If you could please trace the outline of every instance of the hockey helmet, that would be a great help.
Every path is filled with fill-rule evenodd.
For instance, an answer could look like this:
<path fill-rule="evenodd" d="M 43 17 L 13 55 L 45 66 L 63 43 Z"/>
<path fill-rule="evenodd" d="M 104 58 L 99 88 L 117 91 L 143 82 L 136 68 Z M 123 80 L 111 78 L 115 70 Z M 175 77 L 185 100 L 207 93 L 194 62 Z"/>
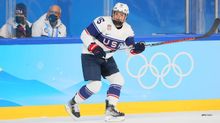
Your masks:
<path fill-rule="evenodd" d="M 126 17 L 129 13 L 129 9 L 127 4 L 121 3 L 116 3 L 115 6 L 114 5 L 112 12 L 113 10 L 113 14 L 115 11 L 123 12 L 122 13 L 126 14 Z"/>

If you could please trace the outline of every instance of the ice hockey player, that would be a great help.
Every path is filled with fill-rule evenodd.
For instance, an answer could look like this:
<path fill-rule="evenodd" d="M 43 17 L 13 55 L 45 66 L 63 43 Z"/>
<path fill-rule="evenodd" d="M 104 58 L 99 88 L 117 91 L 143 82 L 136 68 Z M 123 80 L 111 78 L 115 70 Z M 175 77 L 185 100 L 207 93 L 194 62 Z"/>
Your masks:
<path fill-rule="evenodd" d="M 121 89 L 124 83 L 124 79 L 119 70 L 113 57 L 113 54 L 122 46 L 126 47 L 131 48 L 130 53 L 133 54 L 137 54 L 143 52 L 145 49 L 145 45 L 142 43 L 135 43 L 134 38 L 134 33 L 130 25 L 126 21 L 129 13 L 129 9 L 127 4 L 121 3 L 117 3 L 113 8 L 112 12 L 112 16 L 102 16 L 97 18 L 83 31 L 81 35 L 81 39 L 83 42 L 83 49 L 81 57 L 82 65 L 84 80 L 89 82 L 80 88 L 80 89 L 70 101 L 66 107 L 68 112 L 75 117 L 79 118 L 80 116 L 79 104 L 91 96 L 99 91 L 102 85 L 101 76 L 106 79 L 111 83 L 107 92 L 105 118 L 106 121 L 121 121 L 125 119 L 125 114 L 117 110 L 116 106 L 118 102 L 120 95 Z"/>

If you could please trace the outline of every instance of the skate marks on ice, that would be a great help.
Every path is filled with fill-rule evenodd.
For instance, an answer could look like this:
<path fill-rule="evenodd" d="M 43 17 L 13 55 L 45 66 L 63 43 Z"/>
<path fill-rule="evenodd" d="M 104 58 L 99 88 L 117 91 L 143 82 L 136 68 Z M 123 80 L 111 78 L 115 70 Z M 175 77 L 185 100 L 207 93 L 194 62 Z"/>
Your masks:
<path fill-rule="evenodd" d="M 136 122 L 149 123 L 192 123 L 220 123 L 220 111 L 202 111 L 198 112 L 190 112 L 164 113 L 146 114 L 142 114 L 126 115 L 125 117 L 125 121 L 117 122 L 118 123 L 132 123 Z M 47 117 L 40 118 L 27 119 L 11 120 L 0 120 L 0 123 L 108 123 L 103 120 L 105 119 L 104 115 L 102 116 L 94 116 L 82 117 L 76 120 L 74 120 L 70 117 L 66 117 L 46 118 Z"/>

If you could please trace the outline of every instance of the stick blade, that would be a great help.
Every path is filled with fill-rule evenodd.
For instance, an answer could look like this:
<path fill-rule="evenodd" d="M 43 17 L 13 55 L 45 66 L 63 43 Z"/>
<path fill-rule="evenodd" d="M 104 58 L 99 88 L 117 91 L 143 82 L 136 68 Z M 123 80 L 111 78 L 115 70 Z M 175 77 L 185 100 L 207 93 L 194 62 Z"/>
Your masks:
<path fill-rule="evenodd" d="M 213 25 L 212 26 L 208 32 L 201 36 L 196 37 L 196 39 L 204 38 L 208 37 L 213 34 L 214 34 L 218 27 L 220 23 L 220 18 L 216 18 L 214 21 Z"/>

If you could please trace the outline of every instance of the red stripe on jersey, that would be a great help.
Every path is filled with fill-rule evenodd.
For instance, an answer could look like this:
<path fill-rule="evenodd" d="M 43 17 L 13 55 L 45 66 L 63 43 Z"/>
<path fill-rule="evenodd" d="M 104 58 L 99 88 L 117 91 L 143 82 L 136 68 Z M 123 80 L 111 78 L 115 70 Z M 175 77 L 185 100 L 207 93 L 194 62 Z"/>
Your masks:
<path fill-rule="evenodd" d="M 86 28 L 85 30 L 86 34 L 90 35 L 90 34 Z"/>

